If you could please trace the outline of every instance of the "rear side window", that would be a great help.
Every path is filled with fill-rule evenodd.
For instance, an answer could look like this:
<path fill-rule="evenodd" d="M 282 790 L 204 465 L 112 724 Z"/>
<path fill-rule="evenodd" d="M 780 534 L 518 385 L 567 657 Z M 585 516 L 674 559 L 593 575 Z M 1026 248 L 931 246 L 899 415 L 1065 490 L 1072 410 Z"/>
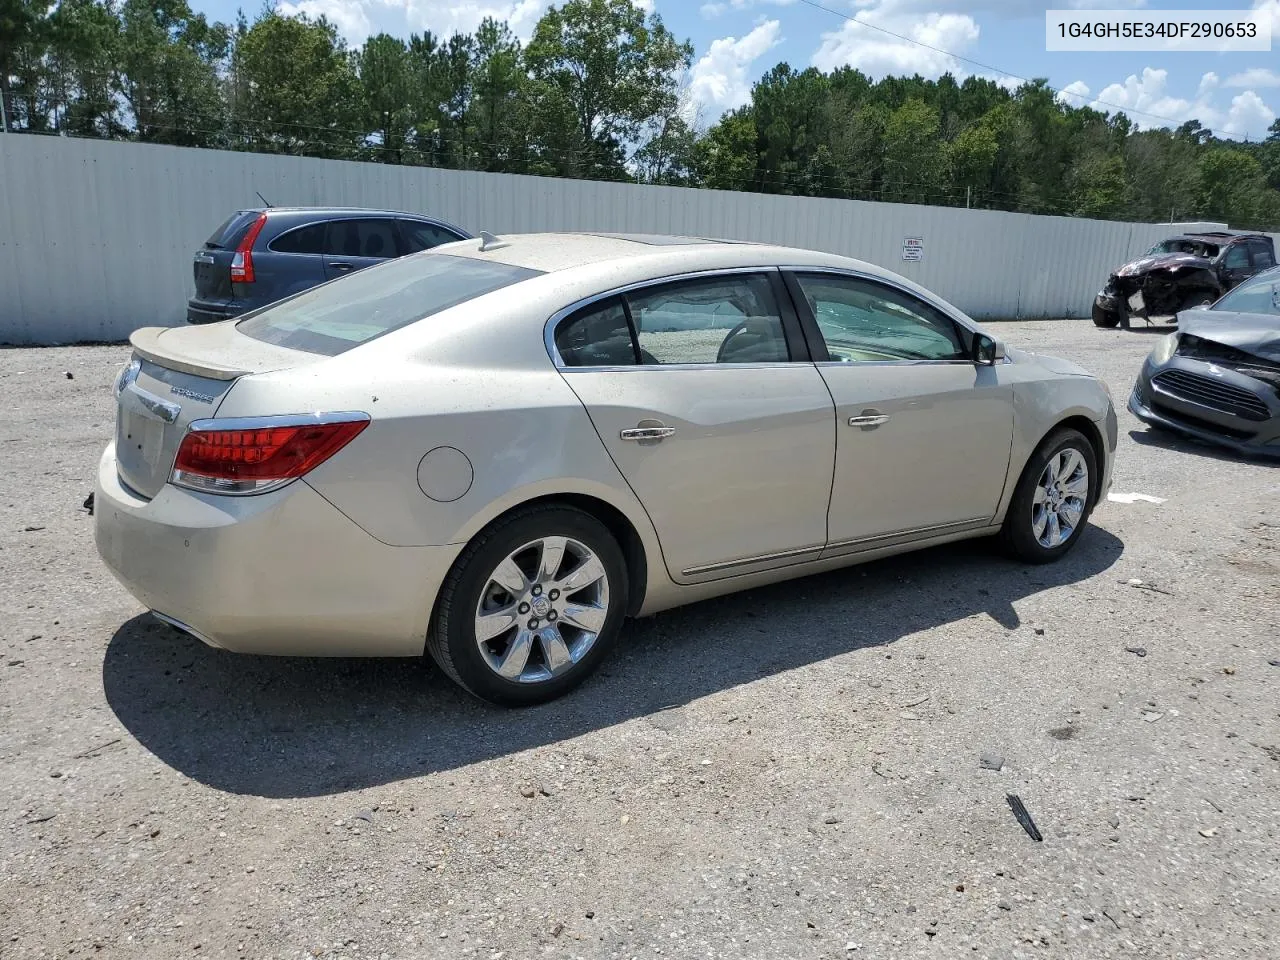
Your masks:
<path fill-rule="evenodd" d="M 434 224 L 426 222 L 409 220 L 399 220 L 400 225 L 406 246 L 406 253 L 416 253 L 443 244 L 463 239 L 453 232 Z"/>
<path fill-rule="evenodd" d="M 323 250 L 326 224 L 322 223 L 305 226 L 289 231 L 275 238 L 268 246 L 271 251 L 282 253 L 305 254 L 320 254 Z"/>
<path fill-rule="evenodd" d="M 353 219 L 332 221 L 328 224 L 324 253 L 330 256 L 356 258 L 392 258 L 398 255 L 393 219 Z"/>
<path fill-rule="evenodd" d="M 205 246 L 210 249 L 229 248 L 233 247 L 237 244 L 247 229 L 258 217 L 260 211 L 238 211 L 225 220 L 210 236 L 205 242 Z"/>
<path fill-rule="evenodd" d="M 339 282 L 322 285 L 286 300 L 238 323 L 238 331 L 252 338 L 280 346 L 333 357 L 377 337 L 477 297 L 540 275 L 542 271 L 462 257 L 431 254 L 424 257 L 393 261 L 348 275 Z"/>
<path fill-rule="evenodd" d="M 627 366 L 636 365 L 639 360 L 626 312 L 620 297 L 614 297 L 585 307 L 557 326 L 555 336 L 556 347 L 566 367 Z"/>
<path fill-rule="evenodd" d="M 1251 242 L 1253 264 L 1255 269 L 1259 270 L 1266 269 L 1277 265 L 1271 247 L 1264 243 L 1260 242 Z"/>

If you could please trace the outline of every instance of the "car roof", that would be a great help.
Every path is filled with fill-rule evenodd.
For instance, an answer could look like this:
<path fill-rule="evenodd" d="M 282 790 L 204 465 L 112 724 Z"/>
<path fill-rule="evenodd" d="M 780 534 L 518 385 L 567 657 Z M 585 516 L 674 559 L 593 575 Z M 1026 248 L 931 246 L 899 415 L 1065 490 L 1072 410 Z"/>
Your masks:
<path fill-rule="evenodd" d="M 634 266 L 655 277 L 737 267 L 786 265 L 843 267 L 900 281 L 899 277 L 869 263 L 831 254 L 760 243 L 678 236 L 595 233 L 539 233 L 535 234 L 510 234 L 478 240 L 464 240 L 434 248 L 439 253 L 494 261 L 549 273 L 610 264 Z"/>
<path fill-rule="evenodd" d="M 1255 233 L 1211 232 L 1202 232 L 1200 233 L 1190 233 L 1169 237 L 1170 240 L 1194 240 L 1222 243 L 1245 239 L 1257 239 L 1266 240 L 1270 239 L 1265 234 Z"/>

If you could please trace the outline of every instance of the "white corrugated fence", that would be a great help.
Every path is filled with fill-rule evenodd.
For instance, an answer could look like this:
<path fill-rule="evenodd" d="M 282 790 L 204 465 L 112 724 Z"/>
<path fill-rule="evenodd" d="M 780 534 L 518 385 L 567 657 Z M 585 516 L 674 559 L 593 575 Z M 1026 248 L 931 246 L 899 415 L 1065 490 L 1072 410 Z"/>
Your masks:
<path fill-rule="evenodd" d="M 192 255 L 214 228 L 235 209 L 258 206 L 257 190 L 274 205 L 335 205 L 379 207 L 426 213 L 458 223 L 474 232 L 595 231 L 678 234 L 771 242 L 819 249 L 872 261 L 916 280 L 979 319 L 1083 317 L 1109 271 L 1178 228 L 1223 226 L 1137 224 L 903 204 L 833 200 L 470 172 L 52 137 L 0 134 L 0 343 L 35 344 L 124 339 L 137 326 L 181 324 L 192 288 Z M 920 260 L 904 260 L 904 244 L 919 240 Z"/>

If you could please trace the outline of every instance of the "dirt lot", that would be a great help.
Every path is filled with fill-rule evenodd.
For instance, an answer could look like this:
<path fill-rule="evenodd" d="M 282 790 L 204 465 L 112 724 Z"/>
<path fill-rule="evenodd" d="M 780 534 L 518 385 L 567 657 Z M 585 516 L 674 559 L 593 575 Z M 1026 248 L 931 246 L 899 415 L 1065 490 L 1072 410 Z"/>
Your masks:
<path fill-rule="evenodd" d="M 546 708 L 509 713 L 474 703 L 422 662 L 257 660 L 213 651 L 150 620 L 99 563 L 82 503 L 113 418 L 109 387 L 128 350 L 113 347 L 0 351 L 0 812 L 0 957 L 500 958 L 552 957 L 887 958 L 1031 957 L 1268 958 L 1280 952 L 1280 470 L 1149 435 L 1124 411 L 1115 491 L 1161 495 L 1167 503 L 1103 504 L 1079 548 L 1062 564 L 1038 570 L 1009 564 L 980 544 L 937 550 L 699 605 L 628 627 L 622 653 L 579 693 Z M 1009 342 L 1073 357 L 1107 378 L 1121 404 L 1153 337 L 1067 322 L 1000 325 Z M 1006 792 L 1020 794 L 1045 837 L 1033 843 L 1005 805 Z M 1001 772 L 979 768 L 985 752 L 1003 755 Z"/>

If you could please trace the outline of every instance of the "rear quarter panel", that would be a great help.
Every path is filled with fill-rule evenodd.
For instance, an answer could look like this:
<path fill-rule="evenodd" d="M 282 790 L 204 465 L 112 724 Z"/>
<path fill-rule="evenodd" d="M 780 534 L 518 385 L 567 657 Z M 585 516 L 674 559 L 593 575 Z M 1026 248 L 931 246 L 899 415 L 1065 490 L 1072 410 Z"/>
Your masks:
<path fill-rule="evenodd" d="M 256 415 L 266 410 L 361 410 L 373 417 L 370 426 L 340 453 L 306 476 L 310 485 L 375 538 L 396 547 L 464 543 L 495 517 L 529 500 L 548 495 L 574 493 L 595 497 L 619 509 L 635 526 L 653 566 L 661 552 L 647 516 L 599 440 L 581 404 L 549 361 L 545 370 L 501 370 L 421 365 L 408 360 L 369 379 L 362 373 L 323 362 L 306 369 L 246 378 L 238 383 L 218 412 L 225 417 Z M 425 456 L 440 447 L 452 447 L 468 458 L 472 474 L 471 484 L 459 498 L 445 502 L 429 497 L 419 485 L 419 468 Z"/>

